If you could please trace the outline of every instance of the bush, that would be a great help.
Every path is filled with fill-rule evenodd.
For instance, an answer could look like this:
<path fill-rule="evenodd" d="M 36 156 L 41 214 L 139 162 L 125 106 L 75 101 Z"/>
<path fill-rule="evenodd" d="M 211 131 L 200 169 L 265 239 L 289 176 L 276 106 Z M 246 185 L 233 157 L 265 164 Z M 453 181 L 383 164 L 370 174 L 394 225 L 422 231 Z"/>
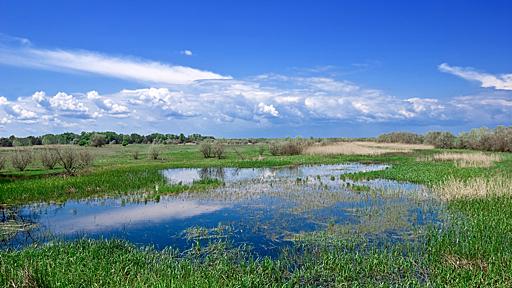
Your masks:
<path fill-rule="evenodd" d="M 158 160 L 160 156 L 162 148 L 158 145 L 152 144 L 149 149 L 148 154 L 150 159 L 154 160 Z"/>
<path fill-rule="evenodd" d="M 212 151 L 213 150 L 212 143 L 209 141 L 203 141 L 200 145 L 199 149 L 202 154 L 203 154 L 204 158 L 211 158 L 213 154 Z"/>
<path fill-rule="evenodd" d="M 477 150 L 491 151 L 508 152 L 512 152 L 512 127 L 499 126 L 494 129 L 483 128 L 479 128 L 473 129 L 468 132 L 461 133 L 457 139 L 456 144 L 458 148 L 472 149 Z"/>
<path fill-rule="evenodd" d="M 106 143 L 106 136 L 102 134 L 92 134 L 90 142 L 91 146 L 96 147 L 101 147 L 105 145 Z"/>
<path fill-rule="evenodd" d="M 79 160 L 82 167 L 83 168 L 92 166 L 93 162 L 94 162 L 94 158 L 93 154 L 86 150 L 79 150 L 78 152 L 79 156 Z"/>
<path fill-rule="evenodd" d="M 265 149 L 266 148 L 262 145 L 259 145 L 259 146 L 258 150 L 259 156 L 263 156 Z"/>
<path fill-rule="evenodd" d="M 420 135 L 415 133 L 407 132 L 390 132 L 392 133 L 387 133 L 379 135 L 377 138 L 377 142 L 390 143 L 394 143 L 415 144 L 422 144 L 424 141 L 423 136 Z"/>
<path fill-rule="evenodd" d="M 0 156 L 0 170 L 2 170 L 6 167 L 5 166 L 7 160 L 5 156 L 1 155 Z"/>
<path fill-rule="evenodd" d="M 42 149 L 40 153 L 40 159 L 43 166 L 48 169 L 53 169 L 59 161 L 59 157 L 55 149 L 52 149 L 48 148 L 46 149 Z"/>
<path fill-rule="evenodd" d="M 305 141 L 299 140 L 291 140 L 287 141 L 279 142 L 276 141 L 269 144 L 269 152 L 274 156 L 281 155 L 285 155 L 289 156 L 294 155 L 298 155 L 302 154 L 303 150 L 310 144 Z"/>
<path fill-rule="evenodd" d="M 74 175 L 80 170 L 91 165 L 93 161 L 93 156 L 89 151 L 80 149 L 72 148 L 65 148 L 63 149 L 57 149 L 56 152 L 59 158 L 59 161 L 65 170 L 68 175 Z"/>
<path fill-rule="evenodd" d="M 437 131 L 433 132 L 428 132 L 424 137 L 424 144 L 427 144 L 432 145 L 437 148 L 442 148 L 447 149 L 454 148 L 455 146 L 456 141 L 456 137 L 452 134 L 449 132 L 440 132 Z"/>
<path fill-rule="evenodd" d="M 225 149 L 225 147 L 223 143 L 219 141 L 215 141 L 212 146 L 212 156 L 217 158 L 220 159 L 224 157 Z"/>
<path fill-rule="evenodd" d="M 13 153 L 11 158 L 12 166 L 16 169 L 20 171 L 24 171 L 33 160 L 33 158 L 32 151 L 28 149 L 15 149 Z"/>
<path fill-rule="evenodd" d="M 131 153 L 132 157 L 134 160 L 138 160 L 139 158 L 139 152 L 140 151 L 136 150 Z"/>

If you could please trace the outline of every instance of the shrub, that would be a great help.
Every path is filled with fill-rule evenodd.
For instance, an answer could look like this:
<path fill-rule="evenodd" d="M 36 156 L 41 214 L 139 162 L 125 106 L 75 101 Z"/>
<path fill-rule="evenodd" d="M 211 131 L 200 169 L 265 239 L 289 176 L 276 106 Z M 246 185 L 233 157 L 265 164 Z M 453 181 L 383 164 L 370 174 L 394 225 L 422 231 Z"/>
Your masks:
<path fill-rule="evenodd" d="M 148 154 L 150 159 L 154 160 L 158 160 L 160 156 L 162 150 L 160 146 L 155 144 L 152 144 L 149 149 Z"/>
<path fill-rule="evenodd" d="M 24 171 L 33 160 L 33 158 L 32 151 L 28 149 L 15 149 L 13 153 L 11 158 L 12 166 L 16 169 L 20 171 Z"/>
<path fill-rule="evenodd" d="M 269 151 L 271 155 L 276 156 L 280 155 L 280 146 L 278 142 L 271 142 L 269 145 Z"/>
<path fill-rule="evenodd" d="M 423 136 L 420 135 L 415 133 L 407 132 L 390 132 L 392 133 L 387 133 L 379 135 L 377 138 L 377 142 L 392 143 L 417 144 L 422 144 L 423 142 Z"/>
<path fill-rule="evenodd" d="M 53 169 L 56 165 L 58 163 L 59 159 L 57 152 L 53 149 L 48 148 L 46 149 L 42 149 L 40 153 L 40 159 L 43 166 L 48 169 Z"/>
<path fill-rule="evenodd" d="M 259 148 L 258 153 L 259 151 L 259 156 L 263 156 L 265 149 L 266 148 L 262 145 L 260 145 Z"/>
<path fill-rule="evenodd" d="M 56 152 L 59 158 L 59 161 L 65 170 L 67 174 L 71 175 L 75 175 L 78 171 L 88 166 L 92 165 L 93 160 L 93 156 L 89 151 L 73 148 L 66 148 L 62 149 L 57 149 Z"/>
<path fill-rule="evenodd" d="M 276 141 L 269 144 L 269 149 L 270 153 L 274 156 L 279 155 L 285 155 L 289 156 L 294 155 L 300 155 L 309 144 L 308 142 L 301 140 L 287 140 L 289 141 L 278 142 Z"/>
<path fill-rule="evenodd" d="M 138 160 L 139 158 L 139 152 L 140 151 L 136 150 L 131 153 L 132 157 L 134 160 Z"/>
<path fill-rule="evenodd" d="M 97 147 L 101 147 L 105 145 L 106 143 L 106 136 L 102 134 L 93 134 L 91 137 L 90 142 L 91 146 Z"/>
<path fill-rule="evenodd" d="M 199 149 L 202 154 L 203 154 L 204 158 L 211 158 L 212 156 L 212 149 L 213 151 L 212 143 L 209 141 L 203 141 L 200 145 Z"/>
<path fill-rule="evenodd" d="M 223 143 L 219 141 L 215 141 L 212 146 L 212 156 L 217 158 L 220 159 L 224 157 L 225 149 L 225 147 Z"/>
<path fill-rule="evenodd" d="M 5 168 L 6 160 L 7 160 L 5 156 L 1 155 L 0 156 L 0 170 L 3 170 Z"/>
<path fill-rule="evenodd" d="M 94 162 L 94 158 L 93 154 L 86 150 L 79 150 L 78 152 L 79 156 L 79 160 L 82 167 L 83 168 L 92 166 L 93 162 Z"/>
<path fill-rule="evenodd" d="M 424 144 L 427 144 L 432 145 L 437 148 L 443 148 L 445 149 L 454 148 L 456 141 L 456 137 L 452 134 L 449 132 L 440 132 L 437 131 L 433 132 L 429 132 L 425 135 L 424 140 Z"/>

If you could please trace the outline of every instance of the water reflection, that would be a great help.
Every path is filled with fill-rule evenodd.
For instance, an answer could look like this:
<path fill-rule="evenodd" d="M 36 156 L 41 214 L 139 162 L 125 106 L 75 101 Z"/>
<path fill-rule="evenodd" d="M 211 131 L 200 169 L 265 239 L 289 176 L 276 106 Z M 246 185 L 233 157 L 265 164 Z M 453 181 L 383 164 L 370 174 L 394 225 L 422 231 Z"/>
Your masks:
<path fill-rule="evenodd" d="M 242 168 L 169 169 L 162 172 L 170 183 L 188 184 L 198 180 L 210 178 L 221 179 L 225 184 L 221 187 L 207 191 L 183 193 L 178 195 L 162 197 L 159 202 L 134 202 L 127 198 L 93 199 L 67 202 L 61 205 L 50 205 L 42 204 L 20 207 L 17 212 L 18 216 L 38 225 L 31 232 L 32 238 L 26 236 L 25 232 L 19 231 L 4 243 L 4 247 L 20 247 L 35 242 L 43 242 L 56 237 L 67 240 L 85 236 L 92 238 L 122 238 L 141 245 L 153 245 L 160 249 L 170 245 L 176 248 L 187 249 L 192 244 L 189 239 L 216 239 L 225 237 L 236 244 L 250 244 L 258 255 L 274 255 L 285 245 L 291 245 L 291 240 L 298 234 L 326 229 L 334 224 L 348 235 L 359 233 L 367 235 L 406 235 L 419 226 L 437 222 L 440 206 L 423 186 L 386 180 L 350 181 L 341 176 L 347 173 L 387 169 L 385 165 L 348 164 L 344 165 L 325 165 L 278 168 Z M 230 235 L 219 235 L 227 231 Z"/>

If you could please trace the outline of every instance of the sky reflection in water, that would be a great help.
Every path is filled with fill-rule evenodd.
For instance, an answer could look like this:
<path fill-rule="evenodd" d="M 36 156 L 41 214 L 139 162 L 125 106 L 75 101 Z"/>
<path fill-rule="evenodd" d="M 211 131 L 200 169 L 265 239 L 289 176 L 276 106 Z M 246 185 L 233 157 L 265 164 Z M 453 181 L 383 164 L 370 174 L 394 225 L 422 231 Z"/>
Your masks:
<path fill-rule="evenodd" d="M 386 169 L 386 165 L 345 164 L 333 165 L 301 166 L 282 168 L 242 168 L 169 169 L 162 172 L 170 183 L 188 184 L 206 178 L 217 178 L 224 181 L 225 186 L 207 191 L 163 197 L 157 202 L 131 201 L 125 198 L 115 198 L 69 201 L 61 205 L 41 204 L 20 207 L 16 214 L 26 221 L 36 222 L 39 226 L 28 233 L 19 233 L 1 245 L 5 247 L 22 247 L 33 242 L 42 242 L 55 238 L 69 240 L 82 237 L 99 238 L 122 238 L 139 245 L 153 245 L 160 249 L 169 246 L 182 249 L 190 248 L 194 241 L 210 241 L 217 238 L 228 239 L 236 244 L 249 244 L 258 255 L 275 255 L 280 248 L 291 243 L 289 239 L 298 233 L 309 232 L 324 229 L 329 225 L 336 224 L 364 233 L 384 235 L 395 235 L 397 231 L 408 231 L 419 225 L 437 222 L 437 204 L 430 196 L 429 191 L 420 185 L 383 180 L 373 180 L 358 182 L 342 179 L 341 174 Z"/>

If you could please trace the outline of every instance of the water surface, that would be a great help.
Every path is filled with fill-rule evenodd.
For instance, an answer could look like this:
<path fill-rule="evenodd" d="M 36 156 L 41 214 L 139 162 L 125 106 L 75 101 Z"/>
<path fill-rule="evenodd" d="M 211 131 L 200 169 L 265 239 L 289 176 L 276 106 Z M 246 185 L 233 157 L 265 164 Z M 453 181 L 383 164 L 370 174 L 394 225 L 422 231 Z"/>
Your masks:
<path fill-rule="evenodd" d="M 390 237 L 398 239 L 424 225 L 438 222 L 438 204 L 423 186 L 386 180 L 352 181 L 343 179 L 342 174 L 387 169 L 386 165 L 340 164 L 290 167 L 282 168 L 235 168 L 169 169 L 161 172 L 171 184 L 189 185 L 195 181 L 210 178 L 220 179 L 224 182 L 224 186 L 207 191 L 184 193 L 177 195 L 161 197 L 158 202 L 144 201 L 132 196 L 117 198 L 71 200 L 61 204 L 41 204 L 24 206 L 4 212 L 3 222 L 14 218 L 25 223 L 34 224 L 34 228 L 11 233 L 1 238 L 2 247 L 20 248 L 31 243 L 59 239 L 70 240 L 82 237 L 97 238 L 119 238 L 128 240 L 138 245 L 153 245 L 159 249 L 169 246 L 180 249 L 187 249 L 197 243 L 220 240 L 228 240 L 236 245 L 247 244 L 259 255 L 276 255 L 282 247 L 291 244 L 296 236 L 305 233 L 324 230 L 333 225 L 344 227 L 351 233 L 360 233 L 369 236 Z"/>

